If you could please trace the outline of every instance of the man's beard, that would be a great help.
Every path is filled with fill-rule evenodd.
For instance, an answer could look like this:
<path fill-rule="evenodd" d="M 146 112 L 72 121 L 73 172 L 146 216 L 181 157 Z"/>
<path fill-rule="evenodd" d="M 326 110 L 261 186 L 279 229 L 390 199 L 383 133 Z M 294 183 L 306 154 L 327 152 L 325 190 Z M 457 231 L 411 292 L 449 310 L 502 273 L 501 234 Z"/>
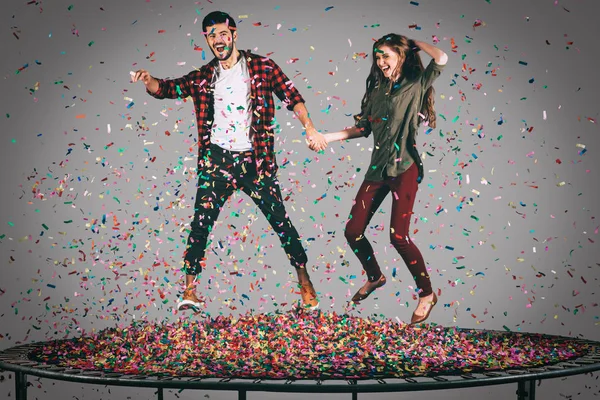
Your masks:
<path fill-rule="evenodd" d="M 225 46 L 225 48 L 222 57 L 212 46 L 211 48 L 211 52 L 212 50 L 214 56 L 221 61 L 225 61 L 229 59 L 233 53 L 234 45 L 234 44 L 233 40 L 230 46 Z"/>

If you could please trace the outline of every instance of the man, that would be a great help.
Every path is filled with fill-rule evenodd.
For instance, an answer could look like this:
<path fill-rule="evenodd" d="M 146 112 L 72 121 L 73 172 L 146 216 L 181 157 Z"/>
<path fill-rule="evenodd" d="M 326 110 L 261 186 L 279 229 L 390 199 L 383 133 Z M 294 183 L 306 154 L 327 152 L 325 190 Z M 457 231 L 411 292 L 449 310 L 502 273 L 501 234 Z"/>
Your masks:
<path fill-rule="evenodd" d="M 277 234 L 292 265 L 296 269 L 303 306 L 312 309 L 319 307 L 318 299 L 306 269 L 307 257 L 297 231 L 289 219 L 284 206 L 278 181 L 274 145 L 275 110 L 273 93 L 294 112 L 306 131 L 307 143 L 315 148 L 326 147 L 325 138 L 314 127 L 301 95 L 275 62 L 247 51 L 238 50 L 236 44 L 238 36 L 235 22 L 227 13 L 216 11 L 205 16 L 202 26 L 206 41 L 215 58 L 203 67 L 177 79 L 158 79 L 141 69 L 132 74 L 132 82 L 143 81 L 148 93 L 158 99 L 168 98 L 177 99 L 192 98 L 196 114 L 199 139 L 198 181 L 194 215 L 184 257 L 184 270 L 186 274 L 186 288 L 177 309 L 190 306 L 198 308 L 201 303 L 195 292 L 196 279 L 205 264 L 205 252 L 209 235 L 222 208 L 233 191 L 240 189 L 249 195 L 265 216 Z"/>

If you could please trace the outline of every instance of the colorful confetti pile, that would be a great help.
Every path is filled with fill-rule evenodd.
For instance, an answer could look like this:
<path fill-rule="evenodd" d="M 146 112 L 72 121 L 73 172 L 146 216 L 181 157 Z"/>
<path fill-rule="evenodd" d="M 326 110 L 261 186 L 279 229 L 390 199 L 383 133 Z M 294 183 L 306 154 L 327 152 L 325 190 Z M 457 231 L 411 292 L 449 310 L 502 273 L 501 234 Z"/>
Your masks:
<path fill-rule="evenodd" d="M 61 341 L 53 341 L 31 353 L 30 358 L 38 361 L 72 368 L 131 374 L 154 374 L 178 376 L 284 379 L 350 378 L 357 379 L 444 375 L 541 366 L 580 357 L 590 351 L 590 345 L 579 341 L 548 335 L 465 329 L 422 324 L 413 326 L 375 318 L 362 318 L 333 313 L 312 313 L 299 310 L 294 312 L 251 315 L 247 313 L 239 317 L 223 316 L 201 320 L 185 320 L 170 324 L 159 324 L 141 321 L 124 328 L 108 328 L 93 335 Z"/>

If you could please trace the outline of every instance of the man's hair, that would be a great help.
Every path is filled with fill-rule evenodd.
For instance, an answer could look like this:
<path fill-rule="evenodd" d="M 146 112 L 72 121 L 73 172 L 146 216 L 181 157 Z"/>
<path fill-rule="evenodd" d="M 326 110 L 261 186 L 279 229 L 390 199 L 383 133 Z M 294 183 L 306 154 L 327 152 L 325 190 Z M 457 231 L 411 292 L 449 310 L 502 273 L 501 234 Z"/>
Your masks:
<path fill-rule="evenodd" d="M 209 32 L 207 32 L 207 27 L 222 23 L 227 23 L 230 30 L 232 31 L 236 30 L 236 24 L 233 18 L 228 14 L 224 12 L 220 11 L 214 11 L 205 16 L 203 20 L 202 25 L 203 32 L 206 36 Z"/>

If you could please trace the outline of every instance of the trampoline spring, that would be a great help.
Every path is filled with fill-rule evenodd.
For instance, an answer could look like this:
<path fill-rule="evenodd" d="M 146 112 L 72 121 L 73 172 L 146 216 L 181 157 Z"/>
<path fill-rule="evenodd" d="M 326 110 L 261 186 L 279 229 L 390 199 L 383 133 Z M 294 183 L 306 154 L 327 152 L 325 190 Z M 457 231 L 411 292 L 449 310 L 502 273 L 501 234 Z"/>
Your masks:
<path fill-rule="evenodd" d="M 188 380 L 191 382 L 199 382 L 203 379 L 199 377 L 195 377 Z"/>
<path fill-rule="evenodd" d="M 23 354 L 17 353 L 7 353 L 3 356 L 5 356 L 7 361 L 10 362 L 14 360 L 19 360 L 26 359 Z"/>
<path fill-rule="evenodd" d="M 294 383 L 295 380 L 294 379 L 288 378 L 285 382 L 284 384 L 288 385 Z"/>
<path fill-rule="evenodd" d="M 258 384 L 262 382 L 262 379 L 258 378 L 254 380 L 253 383 Z"/>
<path fill-rule="evenodd" d="M 377 382 L 381 384 L 386 384 L 388 383 L 384 380 L 380 378 L 376 379 Z"/>
<path fill-rule="evenodd" d="M 440 376 L 433 376 L 432 379 L 436 380 L 434 381 L 444 382 L 448 382 L 448 379 L 445 378 Z"/>
<path fill-rule="evenodd" d="M 483 375 L 490 377 L 498 377 L 503 376 L 503 374 L 498 372 L 493 372 L 489 371 L 491 372 L 483 372 Z"/>
<path fill-rule="evenodd" d="M 10 363 L 22 366 L 37 366 L 38 364 L 37 362 L 26 360 L 15 360 Z"/>
<path fill-rule="evenodd" d="M 513 375 L 521 375 L 526 374 L 526 371 L 520 370 L 507 370 L 506 373 Z"/>
<path fill-rule="evenodd" d="M 355 379 L 348 379 L 347 381 L 348 385 L 357 385 L 357 380 Z"/>
<path fill-rule="evenodd" d="M 598 361 L 596 361 L 589 359 L 579 359 L 575 361 L 578 364 L 594 364 Z"/>
<path fill-rule="evenodd" d="M 85 376 L 102 376 L 102 372 L 98 371 L 82 371 L 82 373 L 81 374 Z"/>
<path fill-rule="evenodd" d="M 531 368 L 527 370 L 530 372 L 537 373 L 545 372 L 547 370 L 544 368 L 539 367 L 535 368 Z"/>
<path fill-rule="evenodd" d="M 476 379 L 476 377 L 471 374 L 463 374 L 459 376 L 463 377 L 461 378 L 468 379 Z"/>
<path fill-rule="evenodd" d="M 223 378 L 220 380 L 218 381 L 221 382 L 230 382 L 231 380 L 231 378 L 227 377 L 228 378 Z"/>
<path fill-rule="evenodd" d="M 81 374 L 82 372 L 82 370 L 78 369 L 68 369 L 64 371 L 63 372 L 63 373 L 68 374 L 73 374 L 73 375 L 77 374 Z"/>
<path fill-rule="evenodd" d="M 561 364 L 563 367 L 578 367 L 579 365 L 572 362 L 569 362 Z"/>
<path fill-rule="evenodd" d="M 410 383 L 416 383 L 418 382 L 414 379 L 409 377 L 405 378 L 404 379 L 404 380 Z"/>
<path fill-rule="evenodd" d="M 318 385 L 322 385 L 322 381 L 323 382 L 321 379 L 317 379 L 316 384 Z"/>
<path fill-rule="evenodd" d="M 50 364 L 39 364 L 41 365 L 37 365 L 36 368 L 41 369 L 50 369 L 54 366 Z"/>

